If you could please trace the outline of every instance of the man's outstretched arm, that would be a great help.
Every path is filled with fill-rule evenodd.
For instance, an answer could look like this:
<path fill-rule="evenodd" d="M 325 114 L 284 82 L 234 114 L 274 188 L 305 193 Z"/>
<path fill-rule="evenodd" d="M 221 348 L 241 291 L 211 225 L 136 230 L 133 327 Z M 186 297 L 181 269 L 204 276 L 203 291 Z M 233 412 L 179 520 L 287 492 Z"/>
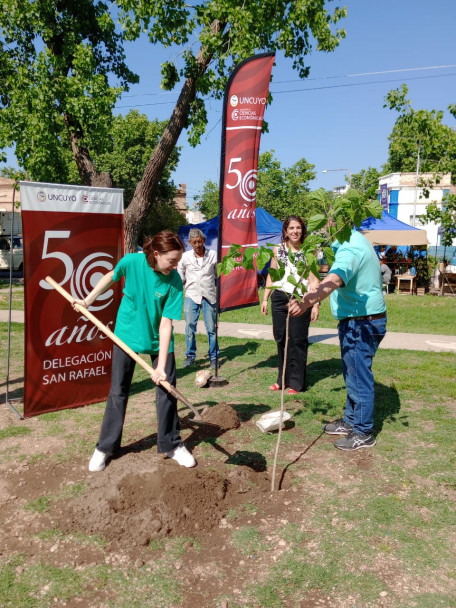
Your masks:
<path fill-rule="evenodd" d="M 307 309 L 327 298 L 335 290 L 344 285 L 343 281 L 336 273 L 331 273 L 326 276 L 319 284 L 316 288 L 312 289 L 305 294 L 300 302 L 297 300 L 292 300 L 289 305 L 289 311 L 291 316 L 301 316 L 305 311 Z"/>

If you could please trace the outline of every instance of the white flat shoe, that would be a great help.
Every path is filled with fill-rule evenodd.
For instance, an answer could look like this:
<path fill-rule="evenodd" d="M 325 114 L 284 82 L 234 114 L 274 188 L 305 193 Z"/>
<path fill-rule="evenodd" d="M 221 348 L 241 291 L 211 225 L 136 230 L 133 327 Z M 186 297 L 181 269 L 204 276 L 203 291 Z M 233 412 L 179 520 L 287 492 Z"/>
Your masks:
<path fill-rule="evenodd" d="M 173 451 L 166 453 L 167 457 L 175 460 L 180 465 L 189 468 L 196 466 L 196 460 L 183 444 L 174 449 Z"/>
<path fill-rule="evenodd" d="M 104 453 L 100 451 L 96 448 L 90 460 L 88 468 L 90 472 L 98 472 L 103 471 L 106 467 L 106 463 L 110 455 Z"/>

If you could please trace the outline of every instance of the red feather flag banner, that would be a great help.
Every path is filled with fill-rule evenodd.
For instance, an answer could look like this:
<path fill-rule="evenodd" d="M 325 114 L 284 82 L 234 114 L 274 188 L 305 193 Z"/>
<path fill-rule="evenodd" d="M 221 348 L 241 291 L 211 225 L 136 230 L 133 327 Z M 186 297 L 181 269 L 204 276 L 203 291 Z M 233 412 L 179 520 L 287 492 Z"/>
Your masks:
<path fill-rule="evenodd" d="M 238 65 L 231 75 L 226 88 L 224 98 L 219 206 L 218 262 L 222 261 L 223 256 L 227 254 L 232 244 L 240 245 L 243 251 L 247 246 L 257 247 L 257 235 L 255 218 L 258 159 L 260 140 L 272 68 L 275 58 L 274 53 L 265 53 L 249 57 Z M 217 295 L 217 312 L 259 304 L 256 269 L 237 268 L 227 276 L 223 275 L 219 276 Z"/>

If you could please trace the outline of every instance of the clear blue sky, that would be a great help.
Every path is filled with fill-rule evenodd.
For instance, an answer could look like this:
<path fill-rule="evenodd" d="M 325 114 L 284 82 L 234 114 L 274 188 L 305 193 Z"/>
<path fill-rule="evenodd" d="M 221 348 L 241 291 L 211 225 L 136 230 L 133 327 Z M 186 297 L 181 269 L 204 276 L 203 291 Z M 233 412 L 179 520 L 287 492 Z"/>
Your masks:
<path fill-rule="evenodd" d="M 409 87 L 409 96 L 415 109 L 445 109 L 445 122 L 456 128 L 456 122 L 447 111 L 448 104 L 456 102 L 456 67 L 444 69 L 415 69 L 456 65 L 455 23 L 455 0 L 436 0 L 432 3 L 421 0 L 384 0 L 377 2 L 366 0 L 335 1 L 327 6 L 347 5 L 348 16 L 342 24 L 348 35 L 333 53 L 312 53 L 307 60 L 311 70 L 309 80 L 299 81 L 289 61 L 278 55 L 270 89 L 274 97 L 273 104 L 266 109 L 265 118 L 269 124 L 269 133 L 262 135 L 260 152 L 273 149 L 283 166 L 290 166 L 302 157 L 316 166 L 317 178 L 310 184 L 312 189 L 320 187 L 331 189 L 336 185 L 344 183 L 344 172 L 321 173 L 325 169 L 346 168 L 355 173 L 369 166 L 380 168 L 387 158 L 388 138 L 398 114 L 383 107 L 385 93 L 405 82 Z M 151 118 L 168 119 L 178 94 L 159 91 L 159 63 L 175 56 L 175 51 L 164 52 L 143 41 L 129 44 L 127 60 L 131 68 L 139 74 L 141 80 L 117 103 L 116 110 L 125 114 L 131 108 L 136 108 Z M 173 176 L 174 182 L 187 184 L 188 204 L 192 206 L 192 198 L 209 178 L 218 182 L 220 150 L 222 101 L 210 100 L 208 104 L 210 122 L 198 148 L 191 148 L 186 141 L 186 132 L 182 133 L 178 143 L 183 147 L 179 167 Z"/>

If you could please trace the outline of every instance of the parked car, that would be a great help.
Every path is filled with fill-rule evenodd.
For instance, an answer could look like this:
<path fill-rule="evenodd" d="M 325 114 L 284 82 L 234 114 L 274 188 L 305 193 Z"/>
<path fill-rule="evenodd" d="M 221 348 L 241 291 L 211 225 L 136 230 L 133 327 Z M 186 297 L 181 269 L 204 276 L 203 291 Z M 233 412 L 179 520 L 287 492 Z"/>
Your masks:
<path fill-rule="evenodd" d="M 11 237 L 0 236 L 0 270 L 6 270 L 10 269 L 11 253 Z M 23 271 L 23 257 L 22 236 L 13 236 L 12 239 L 13 248 L 12 253 L 13 254 L 12 259 L 13 270 Z"/>

